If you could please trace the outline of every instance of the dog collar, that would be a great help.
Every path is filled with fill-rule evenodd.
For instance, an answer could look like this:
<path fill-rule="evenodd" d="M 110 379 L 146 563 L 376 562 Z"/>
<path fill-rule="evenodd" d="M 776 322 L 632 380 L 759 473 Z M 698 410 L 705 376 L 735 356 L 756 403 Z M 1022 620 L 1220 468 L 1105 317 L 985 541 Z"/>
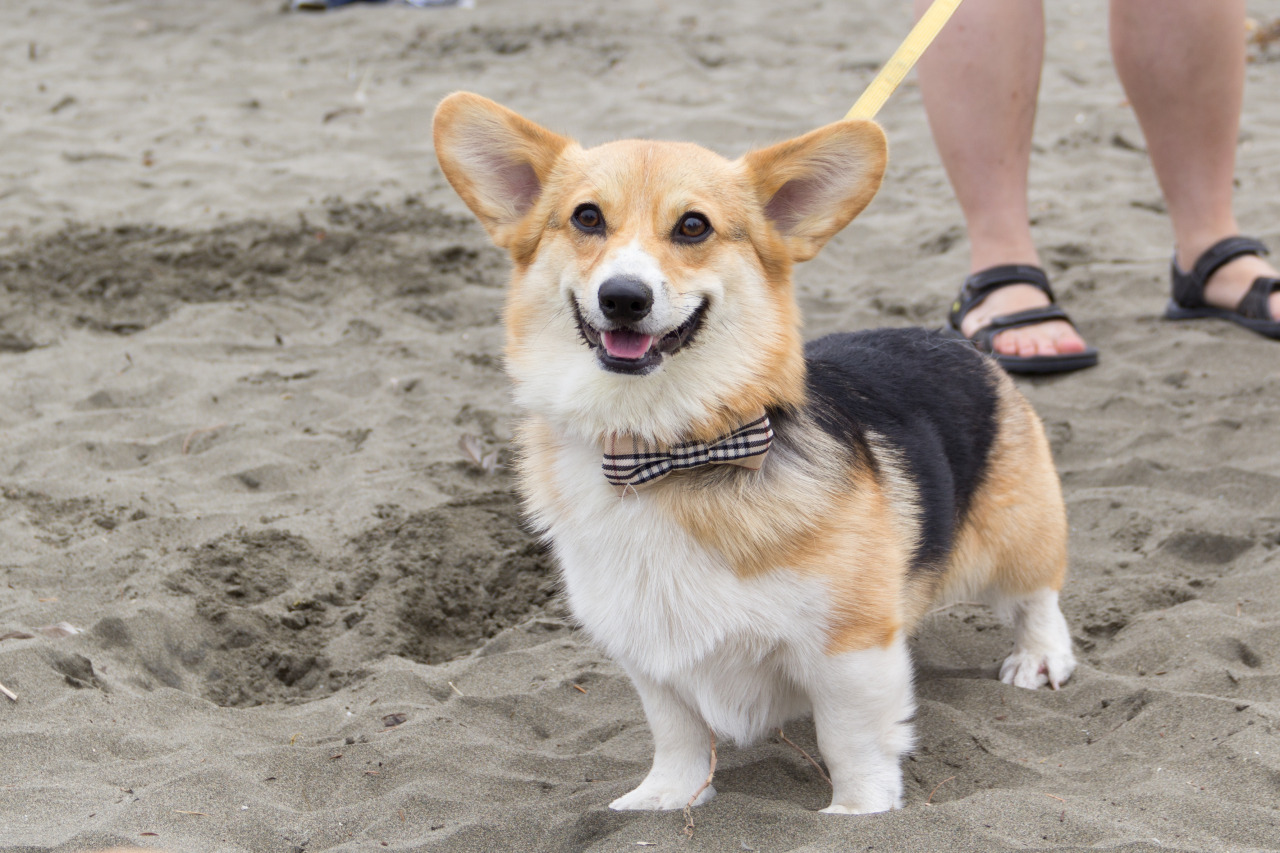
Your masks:
<path fill-rule="evenodd" d="M 768 416 L 762 411 L 758 418 L 710 442 L 694 441 L 665 445 L 644 441 L 629 435 L 612 434 L 606 440 L 602 466 L 605 476 L 620 496 L 653 483 L 674 471 L 716 464 L 730 464 L 753 470 L 760 470 L 774 435 Z"/>

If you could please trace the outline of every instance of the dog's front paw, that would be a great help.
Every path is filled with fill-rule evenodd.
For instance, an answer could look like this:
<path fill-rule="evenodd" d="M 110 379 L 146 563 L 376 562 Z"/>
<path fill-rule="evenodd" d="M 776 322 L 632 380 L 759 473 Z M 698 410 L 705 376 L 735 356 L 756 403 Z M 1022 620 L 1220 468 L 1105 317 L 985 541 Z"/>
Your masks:
<path fill-rule="evenodd" d="M 903 804 L 903 785 L 896 755 L 886 755 L 877 760 L 867 761 L 854 768 L 852 776 L 847 772 L 842 774 L 837 770 L 833 775 L 834 789 L 831 804 L 821 812 L 828 814 L 874 814 L 901 808 Z"/>
<path fill-rule="evenodd" d="M 676 789 L 655 785 L 643 784 L 634 790 L 610 803 L 610 809 L 619 811 L 634 810 L 673 810 L 682 809 L 689 804 L 694 794 L 693 790 Z M 691 805 L 700 805 L 710 800 L 716 793 L 714 787 L 708 785 L 697 797 Z"/>
<path fill-rule="evenodd" d="M 1027 651 L 1016 651 L 1004 661 L 1000 671 L 1000 679 L 1005 683 L 1032 690 L 1047 685 L 1054 690 L 1067 681 L 1075 668 L 1076 662 L 1070 651 L 1055 653 L 1038 653 Z"/>
<path fill-rule="evenodd" d="M 886 791 L 883 796 L 863 798 L 855 802 L 833 802 L 830 806 L 820 811 L 827 814 L 869 814 L 880 813 L 901 808 L 902 806 L 901 797 Z"/>

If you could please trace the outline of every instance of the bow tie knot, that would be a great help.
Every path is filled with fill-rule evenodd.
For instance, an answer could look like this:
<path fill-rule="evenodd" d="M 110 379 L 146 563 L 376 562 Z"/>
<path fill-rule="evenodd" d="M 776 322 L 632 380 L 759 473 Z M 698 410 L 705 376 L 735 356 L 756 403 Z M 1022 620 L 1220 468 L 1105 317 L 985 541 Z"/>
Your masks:
<path fill-rule="evenodd" d="M 710 442 L 694 441 L 665 445 L 641 441 L 632 436 L 614 434 L 607 438 L 602 467 L 606 477 L 620 495 L 653 483 L 674 471 L 716 464 L 730 464 L 754 470 L 760 469 L 773 437 L 773 432 L 767 414 L 762 413 L 758 418 Z"/>

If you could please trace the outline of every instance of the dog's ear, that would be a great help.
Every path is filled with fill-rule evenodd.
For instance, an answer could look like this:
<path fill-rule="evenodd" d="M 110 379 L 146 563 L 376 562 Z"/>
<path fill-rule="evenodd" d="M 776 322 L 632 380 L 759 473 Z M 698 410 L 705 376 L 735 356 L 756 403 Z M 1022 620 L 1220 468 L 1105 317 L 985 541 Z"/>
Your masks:
<path fill-rule="evenodd" d="M 881 183 L 887 161 L 887 145 L 883 131 L 873 121 L 847 120 L 831 124 L 794 139 L 749 153 L 743 158 L 749 170 L 766 217 L 785 240 L 793 261 L 799 262 L 811 259 L 831 237 L 847 225 L 873 198 Z"/>
<path fill-rule="evenodd" d="M 459 91 L 445 98 L 436 109 L 433 124 L 434 147 L 442 170 L 451 185 L 484 226 L 498 247 L 510 248 L 516 226 L 535 204 L 560 154 L 570 141 L 481 96 Z"/>

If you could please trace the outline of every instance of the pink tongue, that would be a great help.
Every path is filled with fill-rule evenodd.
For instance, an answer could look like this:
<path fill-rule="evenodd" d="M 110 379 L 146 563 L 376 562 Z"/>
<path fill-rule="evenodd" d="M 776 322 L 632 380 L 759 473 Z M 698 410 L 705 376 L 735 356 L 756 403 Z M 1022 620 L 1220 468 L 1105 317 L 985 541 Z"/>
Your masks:
<path fill-rule="evenodd" d="M 631 359 L 637 359 L 643 357 L 649 350 L 653 340 L 652 336 L 626 330 L 602 331 L 601 338 L 605 349 L 612 357 Z"/>

